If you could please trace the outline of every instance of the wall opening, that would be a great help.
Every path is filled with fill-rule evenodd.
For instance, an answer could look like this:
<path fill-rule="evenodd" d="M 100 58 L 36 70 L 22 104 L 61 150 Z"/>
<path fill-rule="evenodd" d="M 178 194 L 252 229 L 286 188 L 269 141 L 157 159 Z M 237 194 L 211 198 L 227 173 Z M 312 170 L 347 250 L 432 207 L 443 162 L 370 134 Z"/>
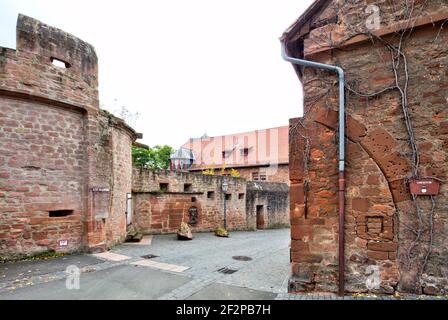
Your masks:
<path fill-rule="evenodd" d="M 65 61 L 58 59 L 54 57 L 51 57 L 50 59 L 52 64 L 57 67 L 65 69 L 67 69 L 71 67 L 71 64 Z"/>
<path fill-rule="evenodd" d="M 160 182 L 159 187 L 161 191 L 166 191 L 164 192 L 168 191 L 169 185 L 168 183 L 161 183 Z"/>
<path fill-rule="evenodd" d="M 51 210 L 53 211 L 49 211 L 49 217 L 61 217 L 68 216 L 73 214 L 74 210 Z"/>
<path fill-rule="evenodd" d="M 184 186 L 184 192 L 191 192 L 192 190 L 192 184 L 190 183 L 185 183 Z"/>
<path fill-rule="evenodd" d="M 263 229 L 265 228 L 264 213 L 264 206 L 262 205 L 257 205 L 256 208 L 256 217 L 257 229 Z"/>
<path fill-rule="evenodd" d="M 246 194 L 242 193 L 239 193 L 238 197 L 241 201 L 242 200 L 244 199 L 244 195 Z"/>
<path fill-rule="evenodd" d="M 188 224 L 192 225 L 196 225 L 198 222 L 198 211 L 196 207 L 190 207 L 188 211 L 189 215 L 189 219 Z"/>
<path fill-rule="evenodd" d="M 127 193 L 126 196 L 126 221 L 127 225 L 131 224 L 132 222 L 132 195 L 131 193 Z"/>
<path fill-rule="evenodd" d="M 225 194 L 225 200 L 231 200 L 232 196 L 231 194 Z"/>
<path fill-rule="evenodd" d="M 197 198 L 196 200 L 196 197 L 192 197 L 191 200 L 191 202 L 196 202 Z"/>
<path fill-rule="evenodd" d="M 215 195 L 214 191 L 208 191 L 207 194 L 207 199 L 209 199 L 214 200 L 215 196 Z"/>

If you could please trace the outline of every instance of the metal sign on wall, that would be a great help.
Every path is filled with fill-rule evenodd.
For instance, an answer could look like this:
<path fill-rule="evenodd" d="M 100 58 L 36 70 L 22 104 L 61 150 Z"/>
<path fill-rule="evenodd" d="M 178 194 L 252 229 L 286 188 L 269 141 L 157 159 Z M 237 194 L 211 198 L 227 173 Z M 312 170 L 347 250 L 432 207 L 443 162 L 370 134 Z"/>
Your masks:
<path fill-rule="evenodd" d="M 110 189 L 108 188 L 94 187 L 95 188 L 91 188 L 91 189 L 93 196 L 93 213 L 96 219 L 104 219 L 108 217 L 109 216 L 110 204 Z"/>
<path fill-rule="evenodd" d="M 414 180 L 410 182 L 410 188 L 411 194 L 416 195 L 426 195 L 433 196 L 439 194 L 440 184 L 439 180 L 427 178 L 426 179 Z"/>
<path fill-rule="evenodd" d="M 63 240 L 59 240 L 58 243 L 59 247 L 67 247 L 68 245 L 68 240 L 64 239 Z"/>

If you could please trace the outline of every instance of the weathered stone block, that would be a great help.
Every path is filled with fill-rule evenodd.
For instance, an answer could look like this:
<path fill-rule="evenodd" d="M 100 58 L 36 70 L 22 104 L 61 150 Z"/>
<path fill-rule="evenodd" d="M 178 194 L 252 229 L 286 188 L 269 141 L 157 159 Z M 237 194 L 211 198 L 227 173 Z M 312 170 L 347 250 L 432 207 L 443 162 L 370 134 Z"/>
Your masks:
<path fill-rule="evenodd" d="M 352 209 L 356 211 L 365 212 L 367 212 L 369 208 L 369 200 L 365 198 L 353 198 L 352 201 Z"/>
<path fill-rule="evenodd" d="M 368 247 L 369 250 L 379 251 L 394 252 L 397 250 L 398 246 L 398 244 L 397 243 L 383 242 L 369 242 L 367 247 Z"/>

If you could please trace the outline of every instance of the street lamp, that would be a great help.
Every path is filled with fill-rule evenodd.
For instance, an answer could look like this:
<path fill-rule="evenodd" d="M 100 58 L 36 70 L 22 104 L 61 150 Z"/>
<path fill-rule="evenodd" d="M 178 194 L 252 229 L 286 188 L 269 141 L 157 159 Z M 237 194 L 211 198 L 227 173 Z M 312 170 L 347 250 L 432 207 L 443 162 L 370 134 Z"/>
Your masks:
<path fill-rule="evenodd" d="M 227 225 L 226 208 L 226 196 L 228 189 L 229 186 L 226 180 L 227 179 L 223 179 L 222 186 L 222 190 L 224 194 L 224 229 L 227 229 Z"/>

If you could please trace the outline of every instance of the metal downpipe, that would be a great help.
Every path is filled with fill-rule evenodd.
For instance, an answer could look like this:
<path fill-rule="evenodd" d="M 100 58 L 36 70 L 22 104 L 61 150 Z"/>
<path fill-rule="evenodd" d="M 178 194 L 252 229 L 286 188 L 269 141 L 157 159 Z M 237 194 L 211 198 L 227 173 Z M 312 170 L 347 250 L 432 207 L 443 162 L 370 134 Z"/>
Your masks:
<path fill-rule="evenodd" d="M 344 271 L 345 269 L 345 247 L 344 249 L 345 242 L 345 83 L 344 70 L 337 66 L 319 63 L 311 61 L 291 57 L 287 55 L 285 42 L 281 41 L 281 48 L 282 58 L 290 63 L 307 67 L 323 69 L 329 70 L 337 73 L 339 77 L 339 178 L 338 182 L 339 214 L 339 295 L 344 295 L 345 287 L 344 289 L 345 279 Z"/>

